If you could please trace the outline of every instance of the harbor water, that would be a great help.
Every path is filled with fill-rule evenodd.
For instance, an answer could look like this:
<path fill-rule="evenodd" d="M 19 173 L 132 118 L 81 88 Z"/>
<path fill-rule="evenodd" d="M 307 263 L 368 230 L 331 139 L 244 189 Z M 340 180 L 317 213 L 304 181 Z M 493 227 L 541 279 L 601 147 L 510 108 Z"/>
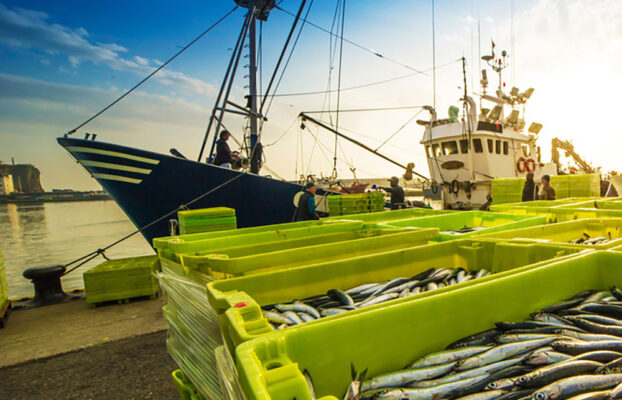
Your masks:
<path fill-rule="evenodd" d="M 3 253 L 9 288 L 9 298 L 16 298 L 33 295 L 33 287 L 30 281 L 23 278 L 22 273 L 25 268 L 68 263 L 96 249 L 102 248 L 135 230 L 133 225 L 114 201 L 90 201 L 80 202 L 25 204 L 0 204 L 0 247 Z M 153 250 L 139 233 L 105 252 L 109 258 L 119 258 L 153 254 Z M 81 273 L 105 260 L 100 256 L 71 273 L 62 279 L 63 287 L 66 291 L 84 287 Z"/>

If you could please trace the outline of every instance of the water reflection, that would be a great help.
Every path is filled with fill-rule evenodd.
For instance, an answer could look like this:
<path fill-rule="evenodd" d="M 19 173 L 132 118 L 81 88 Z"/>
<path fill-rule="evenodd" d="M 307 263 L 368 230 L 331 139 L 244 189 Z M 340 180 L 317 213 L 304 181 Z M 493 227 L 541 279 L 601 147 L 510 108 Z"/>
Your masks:
<path fill-rule="evenodd" d="M 9 285 L 10 297 L 19 297 L 32 295 L 32 285 L 22 277 L 22 271 L 28 267 L 59 264 L 64 264 L 89 252 L 106 245 L 135 230 L 133 226 L 114 201 L 96 201 L 90 202 L 47 203 L 19 205 L 11 204 L 0 204 L 0 241 Z M 139 234 L 106 252 L 109 257 L 125 257 L 152 254 L 153 250 Z M 82 272 L 104 260 L 99 257 L 63 279 L 64 289 L 83 288 Z"/>

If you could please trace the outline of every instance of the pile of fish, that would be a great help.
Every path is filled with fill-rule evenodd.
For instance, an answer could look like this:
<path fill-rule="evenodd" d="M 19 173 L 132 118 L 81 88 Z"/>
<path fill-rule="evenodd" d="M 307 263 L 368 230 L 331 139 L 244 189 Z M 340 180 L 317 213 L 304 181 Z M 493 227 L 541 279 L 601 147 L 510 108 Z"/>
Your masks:
<path fill-rule="evenodd" d="M 607 236 L 603 236 L 599 237 L 591 238 L 590 235 L 584 232 L 582 237 L 575 239 L 570 241 L 570 243 L 577 244 L 584 244 L 589 245 L 604 244 L 612 240 L 611 233 L 609 232 L 608 231 Z"/>
<path fill-rule="evenodd" d="M 353 379 L 345 399 L 426 400 L 446 399 L 477 400 L 501 399 L 506 400 L 605 400 L 622 398 L 622 292 L 613 286 L 609 292 L 587 291 L 531 315 L 531 320 L 520 322 L 496 322 L 496 328 L 470 336 L 452 343 L 443 351 L 426 355 L 413 361 L 402 370 L 383 374 L 367 380 L 353 371 Z"/>
<path fill-rule="evenodd" d="M 442 231 L 442 233 L 455 234 L 462 234 L 476 231 L 484 229 L 487 229 L 484 227 L 469 227 L 465 225 L 464 227 L 459 229 L 455 230 Z"/>
<path fill-rule="evenodd" d="M 470 273 L 462 268 L 431 268 L 410 278 L 401 277 L 386 282 L 364 284 L 344 291 L 332 289 L 325 294 L 310 297 L 285 304 L 276 304 L 262 307 L 264 316 L 275 329 L 282 329 L 288 326 L 299 324 L 323 317 L 338 314 L 391 300 L 397 298 L 406 297 L 456 284 L 490 275 L 489 271 L 482 269 Z"/>

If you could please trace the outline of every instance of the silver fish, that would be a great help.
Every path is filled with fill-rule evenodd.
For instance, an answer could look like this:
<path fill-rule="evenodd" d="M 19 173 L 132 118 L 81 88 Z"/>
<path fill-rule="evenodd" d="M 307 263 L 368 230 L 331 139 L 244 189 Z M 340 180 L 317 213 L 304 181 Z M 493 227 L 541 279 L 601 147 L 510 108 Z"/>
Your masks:
<path fill-rule="evenodd" d="M 423 388 L 416 388 L 396 389 L 388 390 L 377 395 L 375 398 L 385 400 L 431 400 L 449 397 L 450 395 L 455 396 L 460 394 L 462 389 L 486 380 L 488 376 L 480 376 L 444 384 L 436 386 Z"/>
<path fill-rule="evenodd" d="M 316 318 L 305 312 L 299 312 L 298 315 L 303 321 L 304 322 L 309 322 L 315 320 Z"/>
<path fill-rule="evenodd" d="M 282 314 L 286 317 L 291 320 L 294 324 L 299 325 L 297 324 L 302 324 L 304 321 L 300 318 L 296 312 L 292 311 L 286 311 Z"/>
<path fill-rule="evenodd" d="M 497 342 L 502 344 L 509 343 L 524 341 L 528 340 L 541 339 L 552 337 L 560 336 L 553 334 L 501 334 L 496 339 Z"/>
<path fill-rule="evenodd" d="M 567 330 L 561 329 L 558 333 L 564 336 L 573 338 L 585 341 L 596 341 L 611 340 L 615 340 L 622 341 L 622 338 L 616 336 L 604 334 L 591 334 L 578 332 Z"/>
<path fill-rule="evenodd" d="M 378 390 L 376 389 L 401 387 L 411 382 L 432 379 L 443 375 L 452 370 L 452 368 L 456 365 L 456 362 L 416 369 L 408 369 L 379 375 L 369 380 L 362 382 L 361 391 Z"/>
<path fill-rule="evenodd" d="M 557 381 L 542 388 L 533 393 L 532 400 L 550 400 L 563 399 L 583 393 L 611 388 L 616 386 L 622 382 L 622 374 L 612 374 L 608 375 L 580 375 L 562 379 Z"/>
<path fill-rule="evenodd" d="M 425 287 L 426 291 L 429 291 L 438 289 L 438 285 L 436 283 L 432 282 L 431 282 Z"/>
<path fill-rule="evenodd" d="M 276 312 L 270 311 L 263 311 L 264 316 L 269 322 L 278 324 L 282 324 L 293 325 L 294 323 L 293 321 L 281 314 Z"/>
<path fill-rule="evenodd" d="M 459 364 L 456 368 L 456 370 L 464 370 L 473 368 L 492 363 L 498 361 L 506 359 L 515 355 L 518 355 L 548 344 L 552 342 L 557 338 L 552 337 L 551 338 L 537 339 L 505 344 L 497 346 L 485 352 L 463 360 Z"/>
<path fill-rule="evenodd" d="M 598 391 L 585 393 L 578 395 L 574 396 L 566 400 L 602 400 L 606 399 L 610 392 L 609 390 L 604 390 L 606 391 Z"/>
<path fill-rule="evenodd" d="M 366 283 L 368 284 L 363 284 L 353 288 L 350 288 L 344 292 L 350 295 L 359 293 L 367 289 L 369 289 L 378 286 L 378 284 L 376 283 Z"/>
<path fill-rule="evenodd" d="M 504 378 L 506 379 L 502 379 L 489 383 L 484 390 L 486 391 L 503 390 L 508 390 L 515 386 L 515 378 Z"/>
<path fill-rule="evenodd" d="M 448 363 L 461 360 L 486 351 L 491 349 L 493 346 L 471 346 L 469 347 L 464 347 L 456 349 L 442 351 L 429 354 L 414 361 L 408 365 L 408 368 L 420 368 L 422 367 Z"/>
<path fill-rule="evenodd" d="M 324 317 L 335 315 L 347 312 L 348 311 L 343 309 L 337 308 L 328 308 L 320 310 L 322 311 L 319 313 Z"/>
<path fill-rule="evenodd" d="M 622 341 L 618 340 L 605 340 L 593 342 L 580 341 L 576 340 L 561 340 L 551 343 L 552 347 L 556 350 L 568 354 L 575 355 L 591 351 L 602 350 L 608 350 L 617 352 L 622 351 Z"/>
<path fill-rule="evenodd" d="M 585 373 L 593 371 L 604 364 L 592 361 L 581 360 L 579 361 L 566 361 L 559 363 L 545 366 L 525 374 L 516 379 L 516 385 L 527 387 L 540 387 L 548 383 L 553 382 L 566 377 L 579 375 Z"/>
<path fill-rule="evenodd" d="M 458 399 L 455 400 L 493 400 L 506 393 L 508 392 L 504 390 L 489 390 L 487 391 L 481 392 L 473 394 L 458 398 Z"/>
<path fill-rule="evenodd" d="M 290 304 L 277 304 L 273 306 L 281 312 L 289 311 L 298 312 L 304 312 L 309 314 L 315 318 L 320 318 L 319 312 L 314 308 L 306 304 L 299 302 L 295 302 Z"/>
<path fill-rule="evenodd" d="M 622 398 L 622 384 L 620 384 L 615 387 L 615 388 L 611 390 L 608 396 L 608 399 L 610 399 L 614 400 Z"/>
<path fill-rule="evenodd" d="M 356 306 L 360 308 L 380 303 L 394 299 L 398 297 L 400 295 L 397 293 L 388 293 L 375 297 L 373 297 L 363 302 L 357 304 Z"/>
<path fill-rule="evenodd" d="M 572 357 L 566 354 L 558 352 L 552 351 L 545 352 L 535 352 L 529 356 L 525 361 L 525 364 L 529 365 L 538 366 L 552 364 L 560 362 L 571 359 Z"/>

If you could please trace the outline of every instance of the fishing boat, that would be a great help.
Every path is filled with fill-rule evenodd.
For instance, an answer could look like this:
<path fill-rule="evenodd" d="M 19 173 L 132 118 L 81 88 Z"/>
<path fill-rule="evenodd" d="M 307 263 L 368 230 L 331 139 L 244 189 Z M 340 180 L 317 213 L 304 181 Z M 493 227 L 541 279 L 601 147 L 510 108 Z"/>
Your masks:
<path fill-rule="evenodd" d="M 527 129 L 524 117 L 527 102 L 534 92 L 533 87 L 522 91 L 514 87 L 506 94 L 502 73 L 508 65 L 506 50 L 497 58 L 492 45 L 491 54 L 481 57 L 498 76 L 498 86 L 492 94 L 488 93 L 489 82 L 486 69 L 481 70 L 479 111 L 474 99 L 468 95 L 466 75 L 463 58 L 464 91 L 462 99 L 462 114 L 456 106 L 450 107 L 447 118 L 438 118 L 436 110 L 430 106 L 425 107 L 429 111 L 430 119 L 426 121 L 418 120 L 418 124 L 426 126 L 421 143 L 424 147 L 431 177 L 425 192 L 428 197 L 441 200 L 444 206 L 449 208 L 480 207 L 490 201 L 491 187 L 492 180 L 496 178 L 518 178 L 532 172 L 537 179 L 545 174 L 557 175 L 557 166 L 553 163 L 543 163 L 537 141 L 542 124 L 533 121 Z"/>
<path fill-rule="evenodd" d="M 274 0 L 235 0 L 238 5 L 248 10 L 221 85 L 197 159 L 191 161 L 172 148 L 170 155 L 95 140 L 97 136 L 87 134 L 82 140 L 71 136 L 81 125 L 57 140 L 101 185 L 119 205 L 148 241 L 169 234 L 169 218 L 180 208 L 230 207 L 236 210 L 238 228 L 293 221 L 296 209 L 295 196 L 301 191 L 306 179 L 290 181 L 260 174 L 263 162 L 261 130 L 265 121 L 264 104 L 273 82 L 269 84 L 265 96 L 257 91 L 257 21 L 266 21 L 275 5 Z M 505 94 L 502 72 L 507 65 L 507 55 L 505 51 L 498 57 L 493 54 L 482 57 L 498 75 L 499 82 L 495 92 L 489 95 L 486 69 L 482 71 L 479 111 L 475 101 L 468 95 L 463 57 L 464 91 L 462 113 L 458 107 L 450 107 L 448 118 L 439 118 L 433 106 L 422 107 L 430 113 L 429 121 L 416 121 L 425 128 L 421 143 L 424 147 L 431 176 L 428 178 L 414 171 L 414 164 L 403 165 L 307 114 L 300 113 L 301 126 L 311 123 L 368 151 L 406 170 L 402 180 L 406 184 L 416 182 L 429 200 L 440 200 L 444 208 L 477 208 L 489 202 L 492 178 L 516 178 L 532 171 L 536 177 L 556 173 L 555 164 L 543 163 L 536 142 L 542 125 L 534 122 L 526 129 L 524 117 L 526 103 L 534 91 L 532 87 L 522 92 L 515 87 Z M 246 117 L 247 129 L 240 146 L 243 152 L 241 168 L 237 170 L 214 165 L 214 148 L 226 113 Z M 231 101 L 229 96 L 245 45 L 249 51 L 247 103 L 242 106 Z M 327 212 L 326 202 L 321 200 L 334 189 L 326 186 L 315 195 L 319 212 Z M 303 0 L 281 54 L 281 61 L 305 5 Z M 359 192 L 367 187 L 355 183 L 354 188 Z M 281 65 L 280 60 L 276 65 L 274 76 Z M 413 175 L 421 179 L 415 181 Z"/>
<path fill-rule="evenodd" d="M 82 139 L 71 137 L 75 129 L 57 140 L 101 185 L 112 197 L 149 242 L 154 238 L 169 234 L 169 216 L 182 207 L 202 208 L 221 206 L 235 208 L 238 228 L 287 222 L 293 221 L 296 208 L 292 199 L 302 190 L 303 182 L 292 182 L 259 175 L 262 165 L 262 146 L 260 140 L 260 125 L 263 121 L 257 88 L 257 21 L 265 21 L 275 4 L 274 0 L 235 0 L 238 5 L 248 10 L 221 86 L 197 160 L 188 160 L 175 150 L 172 156 L 95 140 L 97 136 L 88 134 Z M 241 170 L 236 170 L 214 165 L 215 146 L 225 113 L 231 113 L 247 117 L 248 131 L 244 139 L 244 152 Z M 229 96 L 243 51 L 247 42 L 249 54 L 248 104 L 242 107 L 230 101 Z M 324 211 L 323 203 L 318 201 L 318 211 Z M 300 18 L 296 18 L 292 27 L 292 31 Z M 206 148 L 211 137 L 211 147 Z M 318 189 L 318 197 L 324 193 Z"/>

